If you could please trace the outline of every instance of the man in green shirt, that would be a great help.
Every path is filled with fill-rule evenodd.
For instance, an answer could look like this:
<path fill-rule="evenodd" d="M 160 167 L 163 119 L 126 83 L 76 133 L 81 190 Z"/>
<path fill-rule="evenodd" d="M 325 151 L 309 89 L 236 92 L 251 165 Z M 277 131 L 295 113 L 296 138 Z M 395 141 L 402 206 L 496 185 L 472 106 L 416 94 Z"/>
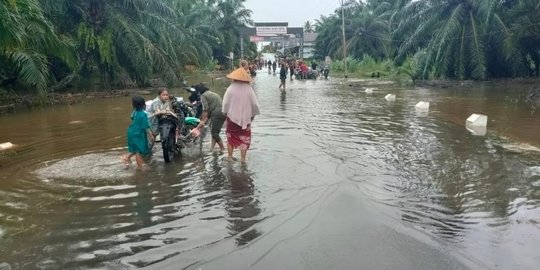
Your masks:
<path fill-rule="evenodd" d="M 199 125 L 200 128 L 204 127 L 206 123 L 210 120 L 210 127 L 212 139 L 211 150 L 215 149 L 214 148 L 215 144 L 219 145 L 221 151 L 225 150 L 224 149 L 224 145 L 222 140 L 220 137 L 220 133 L 226 118 L 222 112 L 222 98 L 217 94 L 209 90 L 204 84 L 200 83 L 194 87 L 201 95 L 201 100 L 203 111 L 201 117 L 201 121 Z"/>

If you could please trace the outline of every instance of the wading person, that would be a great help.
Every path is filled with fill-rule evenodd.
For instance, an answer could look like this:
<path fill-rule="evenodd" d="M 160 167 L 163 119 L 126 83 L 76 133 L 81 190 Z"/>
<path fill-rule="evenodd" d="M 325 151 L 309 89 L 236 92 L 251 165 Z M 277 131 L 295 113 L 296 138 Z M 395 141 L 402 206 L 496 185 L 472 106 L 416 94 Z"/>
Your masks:
<path fill-rule="evenodd" d="M 277 64 L 277 60 L 274 60 L 273 64 L 272 62 L 272 68 L 274 76 L 276 74 Z"/>
<path fill-rule="evenodd" d="M 147 115 L 144 111 L 146 106 L 143 98 L 139 96 L 134 96 L 132 100 L 133 111 L 131 117 L 132 121 L 127 132 L 127 141 L 129 154 L 122 156 L 122 161 L 127 165 L 131 164 L 131 157 L 135 156 L 138 169 L 143 169 L 145 165 L 142 156 L 150 154 L 149 140 L 153 140 L 153 135 L 149 123 Z"/>
<path fill-rule="evenodd" d="M 290 76 L 290 80 L 293 81 L 293 77 L 295 70 L 295 65 L 294 61 L 291 60 L 289 64 Z"/>
<path fill-rule="evenodd" d="M 211 145 L 211 152 L 217 143 L 221 151 L 225 150 L 224 149 L 224 145 L 220 135 L 221 130 L 223 126 L 225 120 L 225 116 L 222 112 L 222 98 L 217 94 L 209 90 L 203 83 L 195 86 L 195 89 L 199 92 L 201 96 L 202 110 L 203 110 L 200 123 L 198 128 L 203 128 L 209 120 L 212 140 Z"/>
<path fill-rule="evenodd" d="M 283 86 L 283 90 L 286 90 L 286 82 L 288 70 L 287 71 L 288 66 L 286 62 L 283 61 L 281 64 L 280 73 L 280 77 L 281 83 L 280 83 L 279 88 L 280 90 Z"/>
<path fill-rule="evenodd" d="M 259 106 L 253 89 L 250 84 L 252 79 L 247 72 L 243 68 L 239 68 L 226 76 L 233 81 L 226 91 L 223 100 L 223 106 L 222 111 L 226 116 L 226 128 L 227 140 L 228 160 L 233 161 L 233 150 L 237 148 L 241 151 L 241 162 L 246 162 L 246 155 L 251 143 L 251 124 L 255 116 L 259 114 Z"/>

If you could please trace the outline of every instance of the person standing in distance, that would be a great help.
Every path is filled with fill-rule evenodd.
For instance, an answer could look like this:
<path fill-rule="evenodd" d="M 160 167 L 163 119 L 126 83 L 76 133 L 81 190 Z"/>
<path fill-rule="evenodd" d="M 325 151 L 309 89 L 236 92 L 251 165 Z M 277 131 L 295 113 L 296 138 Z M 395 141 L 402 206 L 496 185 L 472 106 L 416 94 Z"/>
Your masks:
<path fill-rule="evenodd" d="M 283 90 L 286 90 L 286 82 L 288 70 L 288 64 L 284 61 L 281 62 L 280 74 L 280 78 L 281 82 L 279 86 L 279 88 L 280 90 L 283 86 Z"/>

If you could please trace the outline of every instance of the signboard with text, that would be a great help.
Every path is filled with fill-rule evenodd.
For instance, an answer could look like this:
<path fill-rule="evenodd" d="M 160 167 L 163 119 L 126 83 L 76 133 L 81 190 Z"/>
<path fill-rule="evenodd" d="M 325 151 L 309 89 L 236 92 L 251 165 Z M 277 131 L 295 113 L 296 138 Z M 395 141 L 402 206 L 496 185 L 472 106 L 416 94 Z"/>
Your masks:
<path fill-rule="evenodd" d="M 261 27 L 256 27 L 256 35 L 259 36 L 270 36 L 282 34 L 287 34 L 287 27 L 277 26 L 259 26 Z"/>
<path fill-rule="evenodd" d="M 261 42 L 265 41 L 265 38 L 261 36 L 250 36 L 250 41 L 253 42 Z"/>

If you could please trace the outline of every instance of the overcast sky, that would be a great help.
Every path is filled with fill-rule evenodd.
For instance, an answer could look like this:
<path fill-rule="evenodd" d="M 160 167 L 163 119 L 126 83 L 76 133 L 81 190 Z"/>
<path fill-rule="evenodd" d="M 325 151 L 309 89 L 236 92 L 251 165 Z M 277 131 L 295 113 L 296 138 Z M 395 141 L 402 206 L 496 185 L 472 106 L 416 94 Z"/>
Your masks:
<path fill-rule="evenodd" d="M 305 22 L 309 20 L 313 23 L 317 19 L 322 15 L 328 15 L 334 12 L 334 11 L 340 4 L 339 0 L 247 0 L 245 3 L 246 8 L 251 9 L 253 12 L 252 17 L 255 22 L 288 22 L 290 27 L 302 27 Z"/>

